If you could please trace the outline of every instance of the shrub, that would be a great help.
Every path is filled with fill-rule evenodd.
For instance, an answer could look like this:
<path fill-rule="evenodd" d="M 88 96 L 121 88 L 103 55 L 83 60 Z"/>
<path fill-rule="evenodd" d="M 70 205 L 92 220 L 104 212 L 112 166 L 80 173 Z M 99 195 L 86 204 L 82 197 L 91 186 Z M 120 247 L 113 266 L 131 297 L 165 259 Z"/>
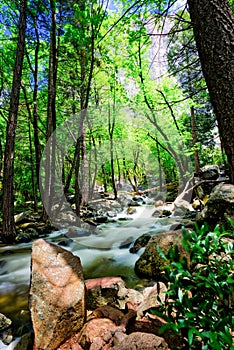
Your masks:
<path fill-rule="evenodd" d="M 199 229 L 197 225 L 192 232 L 188 232 L 183 228 L 183 240 L 182 244 L 189 253 L 190 259 L 181 259 L 177 247 L 172 247 L 166 255 L 159 249 L 161 255 L 169 262 L 165 270 L 165 279 L 168 286 L 168 290 L 166 294 L 166 302 L 161 305 L 159 312 L 151 311 L 164 318 L 168 322 L 162 327 L 161 331 L 170 330 L 184 337 L 184 349 L 214 349 L 219 350 L 230 349 L 234 349 L 231 331 L 234 318 L 232 309 L 234 280 L 233 260 L 234 246 L 233 241 L 229 239 L 230 233 L 226 232 L 218 226 L 211 232 L 206 224 Z"/>

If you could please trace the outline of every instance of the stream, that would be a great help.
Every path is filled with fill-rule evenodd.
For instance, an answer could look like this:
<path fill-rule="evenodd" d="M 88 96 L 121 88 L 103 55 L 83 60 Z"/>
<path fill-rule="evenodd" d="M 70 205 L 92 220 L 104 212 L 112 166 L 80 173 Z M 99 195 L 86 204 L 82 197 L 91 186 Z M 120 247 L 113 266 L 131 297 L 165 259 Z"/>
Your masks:
<path fill-rule="evenodd" d="M 91 278 L 111 276 L 122 276 L 128 288 L 134 288 L 139 289 L 144 287 L 144 281 L 136 276 L 134 272 L 134 266 L 136 261 L 143 252 L 144 247 L 136 254 L 129 253 L 129 249 L 137 238 L 145 233 L 153 235 L 159 232 L 169 230 L 172 224 L 179 223 L 179 218 L 159 218 L 151 217 L 155 207 L 146 205 L 138 207 L 135 214 L 129 215 L 123 212 L 118 215 L 114 222 L 99 225 L 97 229 L 97 233 L 88 236 L 67 238 L 66 235 L 69 232 L 65 229 L 59 231 L 55 231 L 43 237 L 46 241 L 61 245 L 66 249 L 72 252 L 80 257 L 83 268 L 85 279 Z M 31 250 L 32 242 L 13 245 L 1 245 L 0 250 L 0 312 L 7 315 L 13 320 L 19 320 L 19 315 L 22 315 L 22 310 L 28 310 L 28 294 L 30 279 L 30 268 Z"/>

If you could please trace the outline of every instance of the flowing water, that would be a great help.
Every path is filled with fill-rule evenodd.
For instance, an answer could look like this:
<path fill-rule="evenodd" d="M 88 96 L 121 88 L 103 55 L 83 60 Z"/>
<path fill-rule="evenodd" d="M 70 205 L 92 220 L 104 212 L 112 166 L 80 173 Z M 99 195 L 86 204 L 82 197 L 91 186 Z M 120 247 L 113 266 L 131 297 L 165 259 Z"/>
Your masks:
<path fill-rule="evenodd" d="M 99 226 L 96 234 L 80 237 L 81 236 L 73 237 L 70 240 L 66 238 L 67 230 L 55 231 L 45 237 L 48 242 L 61 244 L 67 240 L 70 244 L 64 248 L 69 250 L 80 257 L 84 271 L 85 279 L 90 278 L 110 276 L 120 276 L 124 279 L 127 286 L 131 288 L 140 288 L 143 282 L 134 274 L 134 264 L 144 250 L 142 249 L 136 254 L 129 254 L 129 248 L 139 236 L 145 233 L 155 234 L 161 231 L 169 230 L 172 224 L 179 221 L 174 218 L 155 218 L 151 216 L 155 208 L 148 206 L 137 207 L 137 211 L 134 215 L 128 216 L 124 213 L 120 214 L 115 222 L 103 224 Z M 28 309 L 28 292 L 30 280 L 30 263 L 31 247 L 32 243 L 22 243 L 14 246 L 6 245 L 0 247 L 0 312 L 6 314 L 14 320 L 22 314 L 22 310 Z"/>

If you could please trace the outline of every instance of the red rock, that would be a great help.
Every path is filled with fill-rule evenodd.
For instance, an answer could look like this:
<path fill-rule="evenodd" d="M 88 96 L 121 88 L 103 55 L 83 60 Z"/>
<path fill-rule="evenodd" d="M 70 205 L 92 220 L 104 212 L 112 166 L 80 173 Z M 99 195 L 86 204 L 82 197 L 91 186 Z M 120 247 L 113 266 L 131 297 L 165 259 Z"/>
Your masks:
<path fill-rule="evenodd" d="M 89 279 L 85 280 L 85 282 L 87 290 L 99 287 L 104 288 L 112 285 L 115 284 L 120 283 L 118 282 L 124 283 L 122 279 L 123 278 L 117 277 L 102 277 L 104 278 L 99 278 Z"/>
<path fill-rule="evenodd" d="M 109 319 L 105 318 L 96 318 L 98 319 L 93 319 L 87 323 L 85 324 L 80 333 L 78 340 L 79 343 L 83 349 L 90 349 L 94 350 L 105 349 L 106 346 L 110 346 L 114 332 L 120 328 L 116 326 L 114 322 Z"/>
<path fill-rule="evenodd" d="M 79 257 L 75 256 L 70 252 L 58 246 L 45 242 L 42 238 L 33 243 L 32 252 L 31 280 L 29 301 L 31 316 L 35 337 L 33 350 L 55 350 L 82 327 L 85 319 L 85 287 L 82 268 Z"/>

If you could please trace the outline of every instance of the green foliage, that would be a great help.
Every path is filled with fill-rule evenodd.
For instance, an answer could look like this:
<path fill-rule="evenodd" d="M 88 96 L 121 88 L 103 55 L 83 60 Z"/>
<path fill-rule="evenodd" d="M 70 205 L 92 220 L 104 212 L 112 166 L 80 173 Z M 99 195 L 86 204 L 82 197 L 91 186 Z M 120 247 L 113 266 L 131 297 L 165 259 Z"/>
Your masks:
<path fill-rule="evenodd" d="M 177 334 L 181 334 L 185 340 L 184 348 L 189 349 L 212 349 L 221 350 L 233 348 L 231 332 L 234 318 L 231 312 L 234 284 L 234 264 L 233 260 L 234 246 L 233 241 L 229 239 L 230 233 L 224 231 L 218 226 L 211 232 L 206 224 L 199 229 L 197 225 L 195 230 L 191 232 L 187 232 L 183 229 L 183 239 L 182 243 L 190 257 L 189 261 L 186 259 L 181 260 L 179 255 L 177 246 L 170 249 L 167 255 L 160 253 L 168 262 L 165 272 L 165 278 L 169 287 L 166 297 L 166 302 L 161 307 L 159 314 L 167 320 L 167 324 L 162 329 L 162 331 L 169 328 Z"/>

